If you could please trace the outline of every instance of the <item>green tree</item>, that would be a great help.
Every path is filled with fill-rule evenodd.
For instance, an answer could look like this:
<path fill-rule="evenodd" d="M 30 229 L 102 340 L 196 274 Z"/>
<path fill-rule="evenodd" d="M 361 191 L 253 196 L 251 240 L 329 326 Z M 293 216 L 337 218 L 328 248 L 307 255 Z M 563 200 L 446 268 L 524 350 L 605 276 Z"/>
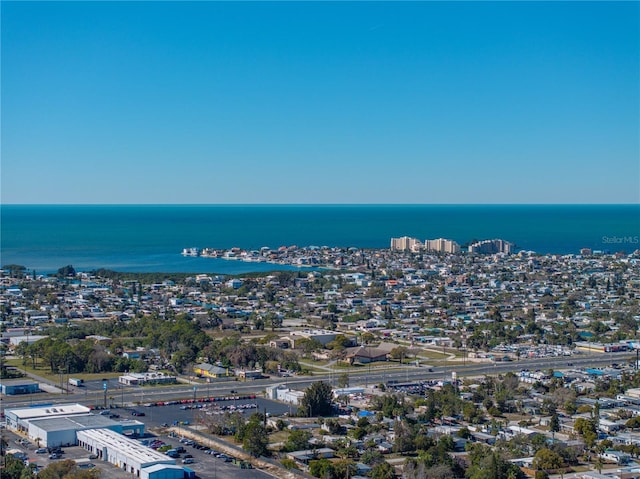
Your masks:
<path fill-rule="evenodd" d="M 76 273 L 76 272 L 75 268 L 71 265 L 67 265 L 57 270 L 57 276 L 61 278 L 74 277 L 75 277 Z"/>
<path fill-rule="evenodd" d="M 301 338 L 296 341 L 296 348 L 301 349 L 304 353 L 308 354 L 323 349 L 324 347 L 321 342 L 314 338 Z"/>
<path fill-rule="evenodd" d="M 100 475 L 99 469 L 80 469 L 76 463 L 72 460 L 63 460 L 63 461 L 51 463 L 37 474 L 38 479 L 97 479 Z"/>
<path fill-rule="evenodd" d="M 333 474 L 336 479 L 348 479 L 355 475 L 357 471 L 357 469 L 354 461 L 342 459 L 334 462 L 333 465 L 334 470 Z"/>
<path fill-rule="evenodd" d="M 534 469 L 541 469 L 546 471 L 550 470 L 554 470 L 562 467 L 564 462 L 562 456 L 555 452 L 547 448 L 542 448 L 536 453 L 534 457 L 533 464 Z"/>
<path fill-rule="evenodd" d="M 395 478 L 395 473 L 394 469 L 388 462 L 384 461 L 377 464 L 371 469 L 370 475 L 371 479 L 391 479 Z"/>
<path fill-rule="evenodd" d="M 289 435 L 287 439 L 283 446 L 283 450 L 286 452 L 291 452 L 301 450 L 307 450 L 309 447 L 309 441 L 312 436 L 310 432 L 305 430 L 294 430 L 289 433 Z"/>
<path fill-rule="evenodd" d="M 341 351 L 348 347 L 351 343 L 350 339 L 344 335 L 338 334 L 333 341 L 329 342 L 326 346 L 328 350 L 329 349 L 337 351 Z"/>
<path fill-rule="evenodd" d="M 468 479 L 506 479 L 512 477 L 519 479 L 524 476 L 521 470 L 515 465 L 505 460 L 498 452 L 493 450 L 490 447 L 477 443 L 468 444 L 467 449 L 471 465 L 467 471 L 466 475 Z"/>
<path fill-rule="evenodd" d="M 405 420 L 400 421 L 395 421 L 394 426 L 395 439 L 393 448 L 394 452 L 398 452 L 402 453 L 411 451 L 415 449 L 415 444 L 414 439 L 416 435 L 412 425 Z"/>
<path fill-rule="evenodd" d="M 296 462 L 292 459 L 285 458 L 280 461 L 282 465 L 285 469 L 292 470 L 298 470 L 299 468 Z"/>
<path fill-rule="evenodd" d="M 551 417 L 549 425 L 549 429 L 552 433 L 552 438 L 555 439 L 555 433 L 560 431 L 560 425 L 558 415 L 554 413 Z"/>
<path fill-rule="evenodd" d="M 408 348 L 407 348 L 403 346 L 399 346 L 394 348 L 389 352 L 389 356 L 393 359 L 399 360 L 402 365 L 403 359 L 404 359 L 408 357 L 409 352 Z"/>
<path fill-rule="evenodd" d="M 343 427 L 337 419 L 333 418 L 325 418 L 324 423 L 325 427 L 327 427 L 330 434 L 341 434 L 344 429 Z"/>
<path fill-rule="evenodd" d="M 595 460 L 594 465 L 598 472 L 600 474 L 604 465 L 604 463 L 603 458 L 599 455 L 598 455 Z"/>
<path fill-rule="evenodd" d="M 627 428 L 634 429 L 640 428 L 640 416 L 636 416 L 631 418 L 626 421 L 625 425 Z"/>
<path fill-rule="evenodd" d="M 324 479 L 326 478 L 333 479 L 335 471 L 335 469 L 332 462 L 325 458 L 317 460 L 311 460 L 309 463 L 309 473 L 315 477 Z"/>
<path fill-rule="evenodd" d="M 337 383 L 339 388 L 344 388 L 349 386 L 349 375 L 347 372 L 343 372 L 338 378 L 338 383 Z"/>
<path fill-rule="evenodd" d="M 2 458 L 4 461 L 4 466 L 2 470 L 2 479 L 21 479 L 23 474 L 29 474 L 29 469 L 27 468 L 22 460 L 17 458 L 10 454 L 8 454 Z M 28 478 L 33 477 L 29 475 Z"/>
<path fill-rule="evenodd" d="M 263 422 L 263 415 L 256 413 L 251 416 L 249 421 L 239 428 L 236 434 L 237 439 L 242 441 L 243 448 L 252 455 L 257 457 L 268 455 L 268 434 Z"/>
<path fill-rule="evenodd" d="M 299 415 L 304 417 L 325 416 L 330 416 L 332 412 L 332 389 L 330 385 L 322 381 L 313 383 L 310 387 L 307 388 L 298 408 Z"/>
<path fill-rule="evenodd" d="M 361 462 L 365 464 L 373 466 L 373 465 L 384 462 L 384 457 L 381 452 L 375 449 L 369 449 L 364 451 L 360 458 Z"/>

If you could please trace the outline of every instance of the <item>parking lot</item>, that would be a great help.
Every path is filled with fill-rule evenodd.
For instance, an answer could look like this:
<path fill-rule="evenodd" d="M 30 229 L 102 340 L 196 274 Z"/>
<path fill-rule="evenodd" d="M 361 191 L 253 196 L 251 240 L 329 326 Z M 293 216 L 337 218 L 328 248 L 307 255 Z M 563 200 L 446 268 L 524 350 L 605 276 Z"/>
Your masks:
<path fill-rule="evenodd" d="M 180 443 L 180 437 L 156 436 L 150 436 L 143 439 L 149 442 L 160 441 L 165 445 L 174 448 L 181 446 L 186 450 L 176 460 L 176 464 L 182 465 L 185 458 L 189 464 L 183 464 L 196 472 L 197 476 L 206 479 L 233 479 L 242 471 L 243 477 L 253 479 L 266 479 L 272 477 L 263 472 L 253 469 L 241 469 L 240 464 L 234 464 L 231 458 L 217 457 L 208 450 L 198 449 L 191 444 Z M 100 470 L 102 479 L 132 479 L 136 477 L 109 463 L 96 459 L 91 459 L 87 451 L 77 446 L 63 448 L 59 459 L 50 459 L 49 452 L 38 454 L 36 445 L 31 443 L 26 444 L 18 443 L 22 438 L 5 430 L 5 436 L 9 441 L 9 450 L 19 450 L 26 455 L 28 463 L 37 465 L 38 469 L 46 468 L 50 463 L 65 460 L 80 460 L 93 465 Z"/>
<path fill-rule="evenodd" d="M 197 476 L 206 479 L 235 479 L 240 472 L 244 478 L 255 479 L 265 479 L 273 477 L 257 469 L 241 469 L 242 462 L 231 457 L 218 457 L 205 448 L 199 449 L 193 444 L 180 442 L 181 436 L 187 434 L 204 405 L 197 403 L 195 404 L 176 404 L 161 406 L 137 406 L 133 408 L 113 408 L 103 412 L 95 411 L 99 414 L 109 415 L 116 421 L 123 419 L 136 419 L 145 423 L 147 432 L 144 438 L 137 438 L 150 445 L 155 441 L 163 441 L 156 448 L 164 446 L 164 449 L 174 449 L 182 446 L 186 451 L 175 458 L 177 464 L 181 466 L 186 458 L 188 464 L 184 465 L 196 472 Z M 134 479 L 133 475 L 122 470 L 109 463 L 96 459 L 91 459 L 87 451 L 77 446 L 61 448 L 63 452 L 58 459 L 50 458 L 50 451 L 37 453 L 38 446 L 5 429 L 4 434 L 9 443 L 9 449 L 16 449 L 25 454 L 28 462 L 42 468 L 53 462 L 67 459 L 80 460 L 93 465 L 101 471 L 101 477 L 105 479 Z M 224 401 L 219 404 L 205 404 L 210 407 L 216 407 L 220 410 L 236 410 L 248 415 L 258 411 L 275 415 L 290 411 L 288 406 L 260 398 Z M 169 437 L 169 430 L 168 426 L 172 426 L 174 433 Z M 137 415 L 132 415 L 134 410 Z"/>
<path fill-rule="evenodd" d="M 253 398 L 222 401 L 211 403 L 179 403 L 161 406 L 137 406 L 133 408 L 112 408 L 111 412 L 117 414 L 124 419 L 136 419 L 146 424 L 148 429 L 159 427 L 163 424 L 181 424 L 187 422 L 191 424 L 197 419 L 198 413 L 203 407 L 213 407 L 222 410 L 237 410 L 248 416 L 256 412 L 265 413 L 272 416 L 277 416 L 285 414 L 293 414 L 297 411 L 297 407 L 262 398 Z M 143 414 L 144 416 L 132 417 L 131 409 Z"/>
<path fill-rule="evenodd" d="M 175 449 L 183 448 L 185 451 L 180 453 L 180 459 L 176 458 L 177 464 L 183 464 L 186 460 L 185 466 L 195 471 L 198 476 L 202 478 L 232 478 L 237 477 L 241 470 L 243 477 L 255 479 L 266 479 L 272 477 L 257 469 L 241 469 L 241 461 L 236 460 L 230 455 L 224 454 L 219 451 L 210 448 L 200 443 L 185 438 L 164 436 L 157 436 L 148 439 L 150 448 L 152 446 L 158 450 L 168 447 Z"/>

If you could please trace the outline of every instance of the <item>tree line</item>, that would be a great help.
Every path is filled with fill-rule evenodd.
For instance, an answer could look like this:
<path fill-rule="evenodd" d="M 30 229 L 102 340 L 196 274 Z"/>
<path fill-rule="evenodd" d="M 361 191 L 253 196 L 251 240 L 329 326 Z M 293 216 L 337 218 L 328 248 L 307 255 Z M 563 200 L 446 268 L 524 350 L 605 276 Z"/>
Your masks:
<path fill-rule="evenodd" d="M 144 360 L 123 358 L 122 352 L 140 347 L 157 352 L 161 366 L 181 372 L 197 362 L 220 363 L 224 367 L 253 368 L 259 365 L 267 372 L 277 372 L 280 368 L 296 371 L 301 369 L 295 353 L 267 346 L 256 341 L 247 342 L 237 333 L 218 339 L 213 337 L 204 329 L 211 324 L 203 324 L 186 314 L 178 314 L 171 321 L 152 314 L 134 318 L 130 321 L 92 322 L 66 328 L 52 327 L 44 331 L 49 336 L 32 344 L 22 343 L 16 347 L 16 352 L 25 365 L 29 362 L 33 368 L 46 367 L 53 373 L 64 372 L 79 373 L 121 372 L 125 371 L 144 372 L 148 366 Z M 109 340 L 101 341 L 90 336 L 103 336 Z"/>

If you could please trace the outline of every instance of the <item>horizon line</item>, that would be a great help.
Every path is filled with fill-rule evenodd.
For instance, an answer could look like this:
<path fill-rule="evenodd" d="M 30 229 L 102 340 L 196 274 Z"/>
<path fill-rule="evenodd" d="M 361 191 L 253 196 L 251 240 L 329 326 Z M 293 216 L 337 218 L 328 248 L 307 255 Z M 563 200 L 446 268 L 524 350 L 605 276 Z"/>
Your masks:
<path fill-rule="evenodd" d="M 420 206 L 640 206 L 640 201 L 635 203 L 12 203 L 0 202 L 0 207 L 9 206 L 38 206 L 42 207 L 53 206 L 159 206 L 208 207 L 302 207 L 313 207 L 342 206 L 351 207 L 355 206 L 360 207 L 378 207 L 383 206 L 387 207 Z"/>

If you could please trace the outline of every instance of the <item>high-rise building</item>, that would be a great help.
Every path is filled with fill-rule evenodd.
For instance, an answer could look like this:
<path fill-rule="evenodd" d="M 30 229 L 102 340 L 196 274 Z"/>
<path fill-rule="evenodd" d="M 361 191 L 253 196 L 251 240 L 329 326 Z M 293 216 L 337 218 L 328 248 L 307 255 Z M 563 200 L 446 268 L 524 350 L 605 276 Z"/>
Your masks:
<path fill-rule="evenodd" d="M 469 253 L 487 254 L 491 254 L 502 253 L 509 254 L 513 253 L 514 248 L 514 244 L 500 239 L 494 239 L 492 240 L 485 240 L 474 243 L 469 246 Z"/>
<path fill-rule="evenodd" d="M 455 254 L 460 252 L 460 247 L 458 243 L 452 240 L 440 238 L 432 240 L 425 240 L 425 250 L 430 252 L 434 252 Z"/>
<path fill-rule="evenodd" d="M 422 242 L 417 239 L 405 236 L 400 238 L 392 238 L 390 248 L 394 251 L 410 251 L 414 252 L 420 250 L 422 247 Z"/>

